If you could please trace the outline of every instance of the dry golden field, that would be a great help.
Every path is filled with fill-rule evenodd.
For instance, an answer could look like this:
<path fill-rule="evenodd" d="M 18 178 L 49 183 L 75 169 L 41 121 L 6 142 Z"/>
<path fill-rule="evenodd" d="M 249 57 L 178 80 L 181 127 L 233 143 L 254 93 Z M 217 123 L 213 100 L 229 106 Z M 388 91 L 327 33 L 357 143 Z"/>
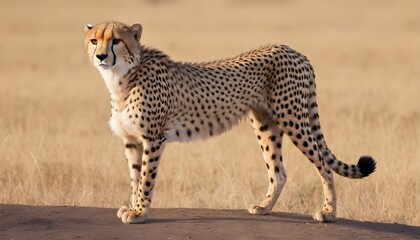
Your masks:
<path fill-rule="evenodd" d="M 0 17 L 1 31 L 0 53 L 0 202 L 39 205 L 68 205 L 108 207 L 117 208 L 129 199 L 129 179 L 122 142 L 112 134 L 107 124 L 110 113 L 108 92 L 98 72 L 89 63 L 83 46 L 84 24 L 111 20 L 116 20 L 128 23 L 141 22 L 144 28 L 142 42 L 165 51 L 175 59 L 190 61 L 203 61 L 232 56 L 268 43 L 281 43 L 289 45 L 308 56 L 316 70 L 321 122 L 326 139 L 336 156 L 345 161 L 355 163 L 361 154 L 370 154 L 377 159 L 377 172 L 363 180 L 352 180 L 336 176 L 338 199 L 338 217 L 394 223 L 420 225 L 420 16 L 420 2 L 413 0 L 331 1 L 219 0 L 197 1 L 190 0 L 84 1 L 23 0 L 0 2 Z M 268 184 L 265 166 L 255 137 L 249 124 L 247 119 L 231 132 L 208 141 L 183 144 L 173 143 L 168 145 L 161 164 L 152 207 L 215 208 L 244 208 L 263 199 Z M 287 141 L 283 150 L 289 180 L 274 210 L 310 214 L 322 206 L 322 186 L 317 173 L 301 153 Z"/>

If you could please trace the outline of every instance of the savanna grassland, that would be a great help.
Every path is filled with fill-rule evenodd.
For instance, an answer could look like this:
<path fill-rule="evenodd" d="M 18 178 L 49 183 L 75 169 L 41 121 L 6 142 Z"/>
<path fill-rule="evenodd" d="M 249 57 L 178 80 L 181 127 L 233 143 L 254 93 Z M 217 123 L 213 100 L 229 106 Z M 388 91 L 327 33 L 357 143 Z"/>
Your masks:
<path fill-rule="evenodd" d="M 243 0 L 189 1 L 185 0 L 127 1 L 28 1 L 0 1 L 1 34 L 0 53 L 0 202 L 36 205 L 70 205 L 108 207 L 117 208 L 129 199 L 129 179 L 122 142 L 110 131 L 107 123 L 110 113 L 108 92 L 99 74 L 89 63 L 83 46 L 84 24 L 116 19 L 128 23 L 140 22 L 143 26 L 142 43 L 162 49 L 175 59 L 187 61 L 205 61 L 232 56 L 268 43 L 287 44 L 308 56 L 314 66 L 317 77 L 318 102 L 323 130 L 330 148 L 339 159 L 355 163 L 361 154 L 370 154 L 377 159 L 377 172 L 364 180 L 352 180 L 336 176 L 339 217 L 363 220 L 420 225 L 420 26 L 420 1 L 376 0 L 337 1 Z M 183 144 L 173 143 L 168 145 L 160 166 L 152 207 L 185 208 L 244 208 L 263 199 L 268 185 L 267 174 L 260 150 L 248 120 L 244 120 L 239 126 L 227 134 L 207 141 Z M 314 168 L 286 138 L 283 154 L 289 180 L 274 210 L 278 211 L 311 214 L 322 206 L 322 188 L 320 180 Z"/>

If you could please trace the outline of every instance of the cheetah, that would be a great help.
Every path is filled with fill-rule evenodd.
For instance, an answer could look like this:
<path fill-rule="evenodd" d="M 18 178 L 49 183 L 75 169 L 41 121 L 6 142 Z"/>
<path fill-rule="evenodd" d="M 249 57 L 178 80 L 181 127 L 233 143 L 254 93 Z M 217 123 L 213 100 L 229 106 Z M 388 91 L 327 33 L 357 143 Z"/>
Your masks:
<path fill-rule="evenodd" d="M 364 178 L 375 171 L 376 161 L 370 156 L 362 156 L 356 165 L 342 162 L 332 154 L 325 141 L 320 125 L 316 99 L 315 75 L 311 65 L 305 56 L 285 45 L 270 44 L 234 57 L 216 61 L 199 63 L 189 63 L 174 61 L 163 52 L 140 44 L 143 27 L 139 24 L 127 25 L 117 22 L 106 22 L 94 26 L 89 24 L 85 27 L 85 45 L 90 62 L 99 70 L 110 93 L 111 110 L 110 127 L 123 141 L 131 180 L 131 197 L 128 206 L 121 206 L 116 215 L 125 223 L 141 223 L 147 220 L 159 165 L 166 143 L 174 141 L 187 141 L 204 139 L 224 133 L 248 116 L 261 147 L 269 178 L 269 184 L 265 199 L 261 203 L 252 205 L 249 209 L 250 214 L 269 214 L 277 200 L 287 179 L 282 156 L 282 139 L 285 134 L 314 166 L 323 182 L 324 202 L 322 209 L 313 215 L 314 220 L 321 222 L 332 222 L 336 220 L 336 204 L 337 200 L 332 171 L 342 176 L 353 178 Z"/>

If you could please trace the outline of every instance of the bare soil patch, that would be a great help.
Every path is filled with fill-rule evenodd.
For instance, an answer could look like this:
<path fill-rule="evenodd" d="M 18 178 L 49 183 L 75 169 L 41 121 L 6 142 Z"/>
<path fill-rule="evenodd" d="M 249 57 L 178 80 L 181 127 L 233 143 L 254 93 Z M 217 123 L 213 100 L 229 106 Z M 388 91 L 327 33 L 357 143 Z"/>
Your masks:
<path fill-rule="evenodd" d="M 314 222 L 310 216 L 286 213 L 275 213 L 265 216 L 254 216 L 249 214 L 244 210 L 179 209 L 152 209 L 148 223 L 136 225 L 123 224 L 116 216 L 117 209 L 82 207 L 48 206 L 4 205 L 0 205 L 0 239 L 7 239 L 305 239 L 309 238 L 314 239 L 372 239 L 419 239 L 420 233 L 420 227 L 410 226 L 405 225 L 355 221 L 346 219 L 340 219 L 334 224 L 323 224 Z"/>

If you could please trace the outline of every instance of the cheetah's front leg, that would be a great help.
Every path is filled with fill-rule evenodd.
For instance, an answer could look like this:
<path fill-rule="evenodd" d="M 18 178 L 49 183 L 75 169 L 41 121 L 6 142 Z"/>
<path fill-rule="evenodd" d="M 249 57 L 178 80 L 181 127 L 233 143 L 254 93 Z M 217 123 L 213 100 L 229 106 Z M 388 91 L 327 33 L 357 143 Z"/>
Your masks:
<path fill-rule="evenodd" d="M 126 159 L 128 166 L 130 177 L 130 181 L 132 195 L 130 201 L 129 206 L 132 207 L 134 203 L 134 197 L 138 189 L 141 176 L 140 174 L 142 163 L 143 145 L 137 141 L 134 137 L 129 137 L 123 140 L 125 147 L 125 151 Z M 118 217 L 121 218 L 122 212 L 130 208 L 126 206 L 122 206 L 119 210 L 117 214 Z"/>
<path fill-rule="evenodd" d="M 153 189 L 155 184 L 155 179 L 157 174 L 161 153 L 163 152 L 165 144 L 165 138 L 160 139 L 152 141 L 143 141 L 143 152 L 140 173 L 141 178 L 136 191 L 134 191 L 131 200 L 131 204 L 130 208 L 124 207 L 120 208 L 118 215 L 124 223 L 141 223 L 145 222 L 148 214 L 152 198 Z"/>

